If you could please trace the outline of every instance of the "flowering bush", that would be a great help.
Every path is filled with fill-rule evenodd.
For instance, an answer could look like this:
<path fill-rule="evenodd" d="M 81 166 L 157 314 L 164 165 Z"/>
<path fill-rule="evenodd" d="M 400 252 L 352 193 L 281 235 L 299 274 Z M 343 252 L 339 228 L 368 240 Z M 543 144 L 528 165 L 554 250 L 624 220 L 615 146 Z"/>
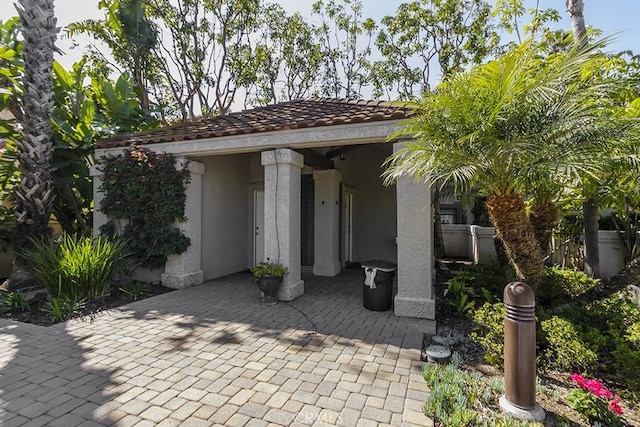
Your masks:
<path fill-rule="evenodd" d="M 582 376 L 578 374 L 574 374 L 570 377 L 580 388 L 574 389 L 569 393 L 568 400 L 569 404 L 583 417 L 591 423 L 597 422 L 607 426 L 620 426 L 624 425 L 622 417 L 623 411 L 620 405 L 620 398 L 612 393 L 599 381 L 595 379 L 586 379 Z"/>

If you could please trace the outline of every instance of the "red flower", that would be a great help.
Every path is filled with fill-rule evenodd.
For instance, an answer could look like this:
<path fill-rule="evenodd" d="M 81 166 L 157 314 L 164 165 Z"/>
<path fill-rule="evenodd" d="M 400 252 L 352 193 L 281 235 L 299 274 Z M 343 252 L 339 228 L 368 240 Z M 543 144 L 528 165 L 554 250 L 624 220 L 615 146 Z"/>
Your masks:
<path fill-rule="evenodd" d="M 579 387 L 590 392 L 596 396 L 603 398 L 607 401 L 609 401 L 609 407 L 611 411 L 618 415 L 622 415 L 623 411 L 619 403 L 619 396 L 615 395 L 615 396 L 608 390 L 604 386 L 600 381 L 593 379 L 586 380 L 584 377 L 578 374 L 572 374 L 571 379 L 580 386 Z"/>
<path fill-rule="evenodd" d="M 571 379 L 578 384 L 581 388 L 585 388 L 585 378 L 578 374 L 572 374 Z"/>
<path fill-rule="evenodd" d="M 609 406 L 610 410 L 616 414 L 621 416 L 622 414 L 623 416 L 623 411 L 619 404 L 619 396 L 616 395 L 614 399 L 615 400 L 610 401 Z"/>
<path fill-rule="evenodd" d="M 590 379 L 586 381 L 584 385 L 586 389 L 590 391 L 597 396 L 599 396 L 603 388 L 603 384 L 600 382 L 594 379 Z"/>

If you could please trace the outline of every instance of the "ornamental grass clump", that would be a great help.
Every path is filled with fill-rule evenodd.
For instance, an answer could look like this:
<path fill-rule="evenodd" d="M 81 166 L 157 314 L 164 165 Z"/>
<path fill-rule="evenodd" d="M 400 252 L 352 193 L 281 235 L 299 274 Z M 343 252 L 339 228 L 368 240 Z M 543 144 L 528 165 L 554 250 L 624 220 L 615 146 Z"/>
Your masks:
<path fill-rule="evenodd" d="M 571 390 L 568 397 L 569 404 L 585 419 L 591 423 L 599 423 L 606 426 L 621 426 L 626 425 L 622 417 L 623 411 L 620 405 L 620 398 L 604 387 L 603 383 L 595 379 L 587 379 L 578 374 L 572 374 L 571 379 L 580 387 Z"/>
<path fill-rule="evenodd" d="M 94 240 L 88 237 L 79 237 L 64 233 L 56 240 L 33 241 L 32 249 L 26 251 L 24 255 L 34 276 L 44 287 L 50 297 L 73 302 L 90 301 L 108 295 L 113 278 L 121 266 L 124 255 L 125 243 L 120 239 L 100 236 Z"/>

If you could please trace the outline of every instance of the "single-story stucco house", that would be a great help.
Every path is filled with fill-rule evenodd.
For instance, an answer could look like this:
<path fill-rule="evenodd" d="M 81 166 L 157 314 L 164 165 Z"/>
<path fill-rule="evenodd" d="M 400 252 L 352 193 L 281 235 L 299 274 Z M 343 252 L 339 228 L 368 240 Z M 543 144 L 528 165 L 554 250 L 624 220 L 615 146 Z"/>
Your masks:
<path fill-rule="evenodd" d="M 162 275 L 163 284 L 172 287 L 184 287 L 245 270 L 265 259 L 278 260 L 290 268 L 279 296 L 283 300 L 292 300 L 305 292 L 301 272 L 322 276 L 336 276 L 348 263 L 376 259 L 397 262 L 397 294 L 394 301 L 395 315 L 430 320 L 435 325 L 435 298 L 433 286 L 433 264 L 431 191 L 428 185 L 406 178 L 391 186 L 385 186 L 381 177 L 383 161 L 403 142 L 387 142 L 388 136 L 398 129 L 398 124 L 414 113 L 409 107 L 385 102 L 320 98 L 286 102 L 100 141 L 95 155 L 98 159 L 107 154 L 116 154 L 133 144 L 188 160 L 192 176 L 187 192 L 186 212 L 187 222 L 178 225 L 192 241 L 186 253 L 169 257 Z M 98 209 L 102 195 L 98 190 L 102 181 L 99 168 L 94 167 L 94 231 L 108 220 Z"/>

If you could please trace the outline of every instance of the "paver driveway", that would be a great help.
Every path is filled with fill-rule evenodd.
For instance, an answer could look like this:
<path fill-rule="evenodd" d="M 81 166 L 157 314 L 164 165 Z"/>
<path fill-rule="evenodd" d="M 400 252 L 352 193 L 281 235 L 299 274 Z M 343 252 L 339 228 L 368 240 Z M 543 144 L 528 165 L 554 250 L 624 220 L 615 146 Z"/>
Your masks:
<path fill-rule="evenodd" d="M 391 312 L 372 312 L 362 308 L 360 271 L 355 270 L 330 279 L 306 278 L 306 294 L 292 303 L 268 307 L 260 305 L 259 293 L 248 274 L 237 274 L 199 286 L 158 296 L 98 315 L 93 320 L 72 321 L 50 327 L 42 327 L 0 320 L 0 426 L 56 425 L 67 427 L 81 425 L 153 426 L 192 425 L 260 426 L 273 425 L 330 425 L 359 426 L 433 424 L 420 411 L 427 392 L 420 373 L 419 348 L 422 337 L 411 321 L 395 317 Z"/>

